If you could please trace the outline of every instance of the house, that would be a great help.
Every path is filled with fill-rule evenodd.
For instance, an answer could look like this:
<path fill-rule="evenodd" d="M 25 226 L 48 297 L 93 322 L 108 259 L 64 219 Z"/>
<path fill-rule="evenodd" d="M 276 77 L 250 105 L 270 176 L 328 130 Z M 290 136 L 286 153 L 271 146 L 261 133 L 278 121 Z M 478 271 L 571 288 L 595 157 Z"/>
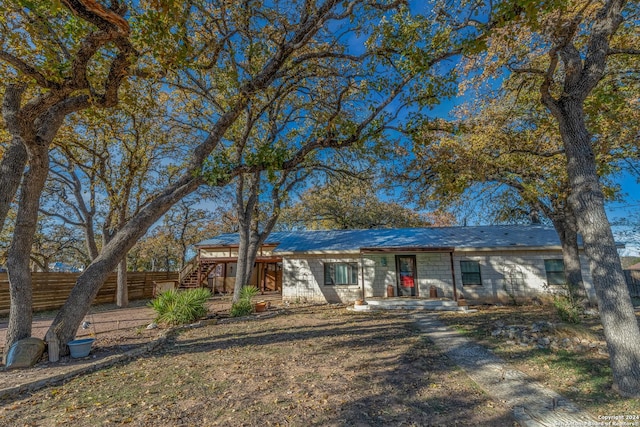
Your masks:
<path fill-rule="evenodd" d="M 551 227 L 539 225 L 505 225 L 498 226 L 411 228 L 405 229 L 342 230 L 298 231 L 272 233 L 260 250 L 252 283 L 263 290 L 281 290 L 284 300 L 295 300 L 350 303 L 357 299 L 396 297 L 426 298 L 436 296 L 456 300 L 462 295 L 471 302 L 506 302 L 513 298 L 523 299 L 545 294 L 564 283 L 564 272 L 560 242 L 556 231 Z M 224 234 L 197 244 L 198 264 L 209 266 L 199 270 L 200 279 L 207 278 L 213 289 L 231 291 L 238 245 L 237 234 Z M 581 254 L 582 274 L 588 294 L 593 298 L 594 292 L 586 258 Z"/>

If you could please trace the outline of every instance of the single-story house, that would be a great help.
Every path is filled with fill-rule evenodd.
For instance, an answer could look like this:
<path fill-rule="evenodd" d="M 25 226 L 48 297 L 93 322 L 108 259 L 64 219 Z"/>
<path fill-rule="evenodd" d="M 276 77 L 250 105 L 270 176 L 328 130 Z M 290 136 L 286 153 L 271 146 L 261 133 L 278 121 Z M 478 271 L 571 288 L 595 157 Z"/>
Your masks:
<path fill-rule="evenodd" d="M 256 272 L 251 283 L 263 290 L 281 290 L 283 300 L 351 303 L 358 299 L 396 297 L 429 298 L 435 296 L 456 300 L 462 295 L 470 302 L 506 302 L 513 298 L 522 299 L 547 294 L 564 283 L 564 270 L 560 242 L 556 231 L 551 227 L 539 225 L 504 225 L 495 226 L 408 228 L 402 229 L 334 230 L 276 232 L 270 235 L 258 255 Z M 226 289 L 233 289 L 233 275 L 237 254 L 238 234 L 223 234 L 198 244 L 197 264 L 209 267 L 197 269 L 201 278 L 208 278 L 215 290 L 219 290 L 220 277 Z M 586 258 L 581 254 L 582 272 L 586 290 L 591 297 L 595 295 Z"/>

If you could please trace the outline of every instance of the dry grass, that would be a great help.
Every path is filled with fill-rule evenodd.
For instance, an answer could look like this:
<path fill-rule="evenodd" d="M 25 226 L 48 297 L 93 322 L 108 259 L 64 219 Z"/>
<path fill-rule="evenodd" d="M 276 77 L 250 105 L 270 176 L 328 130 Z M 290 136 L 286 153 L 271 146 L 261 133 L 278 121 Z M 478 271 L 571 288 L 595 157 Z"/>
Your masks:
<path fill-rule="evenodd" d="M 342 307 L 323 306 L 290 309 L 275 317 L 218 324 L 184 332 L 161 353 L 78 378 L 58 387 L 48 388 L 5 404 L 0 411 L 0 425 L 85 426 L 94 425 L 171 426 L 258 425 L 336 426 L 351 425 L 459 425 L 508 426 L 514 424 L 509 409 L 494 401 L 479 389 L 438 350 L 417 331 L 408 317 L 396 314 L 357 314 L 348 312 Z"/>
<path fill-rule="evenodd" d="M 585 317 L 579 325 L 563 324 L 552 307 L 542 306 L 487 307 L 475 313 L 460 314 L 456 313 L 448 313 L 440 317 L 443 321 L 472 337 L 491 349 L 497 354 L 534 379 L 574 401 L 579 406 L 596 416 L 621 415 L 640 416 L 640 399 L 622 399 L 612 388 L 612 378 L 608 355 L 602 351 L 604 344 L 604 337 L 601 323 L 597 317 Z M 584 342 L 598 343 L 596 346 L 583 345 L 581 349 L 541 349 L 531 345 L 526 347 L 509 343 L 506 337 L 493 337 L 491 333 L 496 328 L 496 324 L 531 326 L 535 322 L 544 321 L 554 323 L 555 329 L 545 335 L 560 338 L 578 338 Z"/>

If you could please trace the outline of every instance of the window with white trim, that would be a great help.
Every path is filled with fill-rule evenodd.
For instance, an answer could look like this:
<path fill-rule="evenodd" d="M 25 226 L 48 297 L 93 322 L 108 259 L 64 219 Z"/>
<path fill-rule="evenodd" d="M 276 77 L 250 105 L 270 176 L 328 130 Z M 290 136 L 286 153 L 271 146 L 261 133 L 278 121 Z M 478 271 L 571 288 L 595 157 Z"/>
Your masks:
<path fill-rule="evenodd" d="M 460 261 L 460 265 L 462 276 L 462 286 L 482 286 L 481 274 L 480 269 L 480 265 L 478 261 Z"/>
<path fill-rule="evenodd" d="M 324 263 L 324 285 L 358 285 L 358 267 L 357 263 L 336 262 L 338 263 Z"/>
<path fill-rule="evenodd" d="M 547 279 L 547 285 L 564 285 L 566 281 L 565 273 L 564 268 L 564 264 L 562 259 L 544 259 L 545 270 Z"/>

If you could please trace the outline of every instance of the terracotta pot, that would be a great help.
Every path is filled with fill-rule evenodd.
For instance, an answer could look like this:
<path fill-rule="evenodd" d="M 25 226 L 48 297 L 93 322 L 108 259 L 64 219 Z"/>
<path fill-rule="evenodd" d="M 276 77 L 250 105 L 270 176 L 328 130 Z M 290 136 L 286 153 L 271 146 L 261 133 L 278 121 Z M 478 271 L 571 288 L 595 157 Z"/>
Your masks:
<path fill-rule="evenodd" d="M 266 311 L 267 307 L 267 303 L 263 301 L 262 301 L 255 304 L 255 311 L 258 312 L 262 312 Z"/>
<path fill-rule="evenodd" d="M 429 297 L 433 299 L 438 297 L 437 294 L 437 288 L 435 286 L 431 286 L 430 288 Z"/>

